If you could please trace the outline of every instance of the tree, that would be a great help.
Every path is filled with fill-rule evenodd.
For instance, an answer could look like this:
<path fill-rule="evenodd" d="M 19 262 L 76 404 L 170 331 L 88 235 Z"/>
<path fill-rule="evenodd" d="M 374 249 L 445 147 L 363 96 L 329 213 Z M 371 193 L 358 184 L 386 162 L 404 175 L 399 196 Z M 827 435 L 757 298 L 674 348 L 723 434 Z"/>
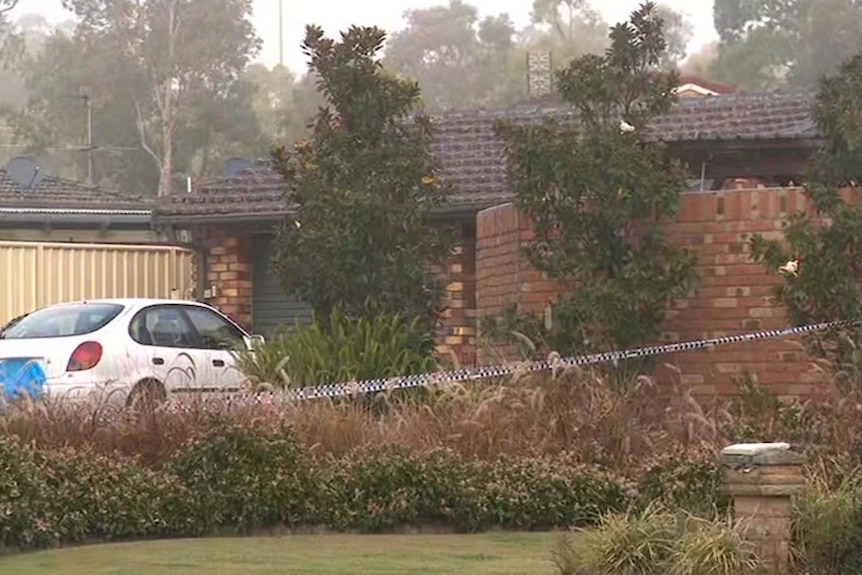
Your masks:
<path fill-rule="evenodd" d="M 337 308 L 355 318 L 369 313 L 396 313 L 428 321 L 429 328 L 440 312 L 440 285 L 430 268 L 446 261 L 451 250 L 448 235 L 428 222 L 429 211 L 447 201 L 447 189 L 436 180 L 437 165 L 431 152 L 431 125 L 427 118 L 413 115 L 421 96 L 417 83 L 395 77 L 383 70 L 379 58 L 386 34 L 374 27 L 352 27 L 342 34 L 340 43 L 325 37 L 319 27 L 307 26 L 303 47 L 312 71 L 319 79 L 318 89 L 326 100 L 315 117 L 311 140 L 297 144 L 292 154 L 283 146 L 274 151 L 275 162 L 290 187 L 290 199 L 296 207 L 296 219 L 285 223 L 278 235 L 275 264 L 288 292 L 296 293 L 324 318 Z"/>
<path fill-rule="evenodd" d="M 252 7 L 251 0 L 63 0 L 63 5 L 81 19 L 77 35 L 90 51 L 113 50 L 123 59 L 126 66 L 142 71 L 145 83 L 133 99 L 141 146 L 149 154 L 159 171 L 158 196 L 171 194 L 175 173 L 174 143 L 182 116 L 191 108 L 195 97 L 205 94 L 218 98 L 236 81 L 251 57 L 259 50 L 260 44 L 250 20 Z"/>
<path fill-rule="evenodd" d="M 427 110 L 437 111 L 454 108 L 467 108 L 511 102 L 512 84 L 500 79 L 506 77 L 514 42 L 515 29 L 508 15 L 489 16 L 480 21 L 476 8 L 459 0 L 450 0 L 448 6 L 441 5 L 428 8 L 408 10 L 403 14 L 407 24 L 404 29 L 393 34 L 387 44 L 385 62 L 387 68 L 405 77 L 418 80 Z"/>
<path fill-rule="evenodd" d="M 609 33 L 610 47 L 605 55 L 583 55 L 558 74 L 558 87 L 563 98 L 578 111 L 576 124 L 550 121 L 538 126 L 500 124 L 498 129 L 506 144 L 510 176 L 516 192 L 516 206 L 534 222 L 535 236 L 524 249 L 533 267 L 569 289 L 553 305 L 549 345 L 561 352 L 588 352 L 642 344 L 658 336 L 668 300 L 686 294 L 696 278 L 694 256 L 664 239 L 659 223 L 673 217 L 686 184 L 686 171 L 678 161 L 669 158 L 662 143 L 643 141 L 639 136 L 652 119 L 668 111 L 675 102 L 676 73 L 659 70 L 667 48 L 663 33 L 663 23 L 654 4 L 648 2 L 632 13 L 629 21 L 614 26 Z M 621 119 L 633 127 L 633 131 L 621 130 Z"/>
<path fill-rule="evenodd" d="M 788 0 L 781 2 L 770 0 L 716 0 L 714 7 L 714 23 L 721 39 L 719 57 L 715 64 L 714 73 L 719 80 L 749 89 L 768 89 L 787 84 L 803 86 L 814 85 L 822 75 L 834 73 L 841 62 L 862 50 L 862 4 L 857 0 Z"/>
<path fill-rule="evenodd" d="M 588 0 L 534 0 L 531 15 L 533 29 L 527 31 L 525 44 L 528 49 L 546 50 L 553 53 L 554 60 L 564 66 L 570 60 L 585 54 L 600 54 L 607 46 L 607 25 L 596 10 L 591 6 Z"/>
<path fill-rule="evenodd" d="M 862 111 L 862 55 L 857 55 L 844 63 L 836 74 L 821 80 L 814 116 L 825 144 L 811 164 L 804 191 L 816 211 L 810 215 L 801 212 L 788 219 L 781 239 L 768 239 L 759 234 L 752 238 L 752 258 L 783 279 L 776 291 L 776 298 L 785 308 L 789 320 L 794 325 L 857 319 L 862 315 L 862 206 L 859 202 L 857 185 L 862 179 L 862 128 L 858 120 Z M 813 335 L 804 340 L 814 356 L 830 360 L 839 371 L 853 376 L 853 384 L 858 386 L 861 366 L 859 352 L 862 332 L 858 324 Z M 849 200 L 840 192 L 844 188 L 854 188 Z"/>
<path fill-rule="evenodd" d="M 718 45 L 715 41 L 704 46 L 699 50 L 689 55 L 680 66 L 681 73 L 695 76 L 706 79 L 711 79 L 711 75 L 713 66 L 718 54 Z"/>
<path fill-rule="evenodd" d="M 687 55 L 688 46 L 694 34 L 694 28 L 688 17 L 666 5 L 660 4 L 657 8 L 657 13 L 664 23 L 664 35 L 667 46 L 660 65 L 663 69 L 670 69 L 678 67 Z"/>
<path fill-rule="evenodd" d="M 137 28 L 123 26 L 118 14 L 99 20 L 111 7 L 129 8 L 131 0 L 115 0 L 86 3 L 80 1 L 83 21 L 69 31 L 55 30 L 46 37 L 24 30 L 28 50 L 15 72 L 23 79 L 28 100 L 22 110 L 7 110 L 4 115 L 24 145 L 24 151 L 53 157 L 61 169 L 60 174 L 81 179 L 87 174 L 87 155 L 79 148 L 86 143 L 87 128 L 83 94 L 89 97 L 92 108 L 97 183 L 134 193 L 150 195 L 158 189 L 165 165 L 143 149 L 142 140 L 160 159 L 164 154 L 158 97 L 164 102 L 164 92 L 156 90 L 151 62 L 160 56 L 145 52 L 150 42 L 163 49 L 155 40 L 159 30 L 143 19 Z M 264 137 L 252 108 L 253 86 L 240 75 L 250 54 L 233 53 L 227 61 L 213 61 L 228 45 L 239 50 L 252 47 L 246 35 L 249 31 L 245 14 L 220 9 L 226 0 L 184 7 L 181 32 L 186 29 L 200 30 L 197 34 L 186 34 L 176 49 L 177 68 L 183 75 L 174 85 L 171 116 L 170 143 L 171 184 L 176 184 L 189 176 L 198 178 L 220 174 L 220 161 L 232 155 L 264 155 L 272 143 Z M 129 17 L 144 18 L 138 12 L 128 12 Z"/>

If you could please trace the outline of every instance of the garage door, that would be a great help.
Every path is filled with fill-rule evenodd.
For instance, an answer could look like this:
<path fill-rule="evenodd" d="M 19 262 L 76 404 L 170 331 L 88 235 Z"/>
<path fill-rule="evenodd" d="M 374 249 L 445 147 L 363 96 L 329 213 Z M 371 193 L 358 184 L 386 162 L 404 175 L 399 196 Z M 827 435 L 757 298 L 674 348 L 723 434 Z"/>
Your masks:
<path fill-rule="evenodd" d="M 293 296 L 285 293 L 281 283 L 275 272 L 271 263 L 274 254 L 273 237 L 269 235 L 260 235 L 255 238 L 253 266 L 253 326 L 254 332 L 267 336 L 280 329 L 293 328 L 297 321 L 303 324 L 309 323 L 311 319 L 311 308 Z"/>

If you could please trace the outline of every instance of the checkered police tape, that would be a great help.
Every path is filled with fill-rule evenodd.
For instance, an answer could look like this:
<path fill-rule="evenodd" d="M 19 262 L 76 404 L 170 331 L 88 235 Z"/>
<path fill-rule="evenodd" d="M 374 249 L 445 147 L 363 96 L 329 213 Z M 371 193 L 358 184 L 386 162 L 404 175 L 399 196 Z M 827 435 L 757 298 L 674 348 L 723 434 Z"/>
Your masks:
<path fill-rule="evenodd" d="M 302 388 L 288 392 L 285 399 L 302 400 L 344 397 L 378 392 L 466 382 L 525 373 L 545 371 L 561 367 L 579 367 L 603 363 L 616 363 L 623 360 L 641 358 L 700 349 L 721 345 L 787 337 L 851 326 L 862 322 L 862 320 L 841 320 L 788 328 L 762 331 L 698 340 L 636 348 L 620 351 L 615 351 L 528 362 L 404 376 L 386 379 L 375 379 Z"/>

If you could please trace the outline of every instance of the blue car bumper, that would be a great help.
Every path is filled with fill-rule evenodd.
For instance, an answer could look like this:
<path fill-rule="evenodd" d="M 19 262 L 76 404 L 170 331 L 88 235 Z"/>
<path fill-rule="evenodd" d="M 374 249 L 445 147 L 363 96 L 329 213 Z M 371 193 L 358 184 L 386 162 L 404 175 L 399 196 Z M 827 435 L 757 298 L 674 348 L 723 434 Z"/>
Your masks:
<path fill-rule="evenodd" d="M 8 404 L 28 397 L 34 399 L 40 396 L 44 391 L 47 380 L 47 376 L 43 368 L 37 363 L 30 359 L 1 359 L 0 364 L 0 408 Z"/>

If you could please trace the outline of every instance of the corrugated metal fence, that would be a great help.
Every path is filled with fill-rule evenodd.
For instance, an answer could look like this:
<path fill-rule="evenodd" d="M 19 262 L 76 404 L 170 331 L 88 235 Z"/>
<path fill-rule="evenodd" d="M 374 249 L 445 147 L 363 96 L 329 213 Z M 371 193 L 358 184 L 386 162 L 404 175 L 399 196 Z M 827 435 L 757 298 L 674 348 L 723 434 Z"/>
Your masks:
<path fill-rule="evenodd" d="M 139 297 L 168 298 L 187 298 L 194 288 L 193 255 L 191 251 L 171 246 L 21 242 L 0 242 L 0 325 L 19 315 L 46 305 L 83 299 Z"/>

